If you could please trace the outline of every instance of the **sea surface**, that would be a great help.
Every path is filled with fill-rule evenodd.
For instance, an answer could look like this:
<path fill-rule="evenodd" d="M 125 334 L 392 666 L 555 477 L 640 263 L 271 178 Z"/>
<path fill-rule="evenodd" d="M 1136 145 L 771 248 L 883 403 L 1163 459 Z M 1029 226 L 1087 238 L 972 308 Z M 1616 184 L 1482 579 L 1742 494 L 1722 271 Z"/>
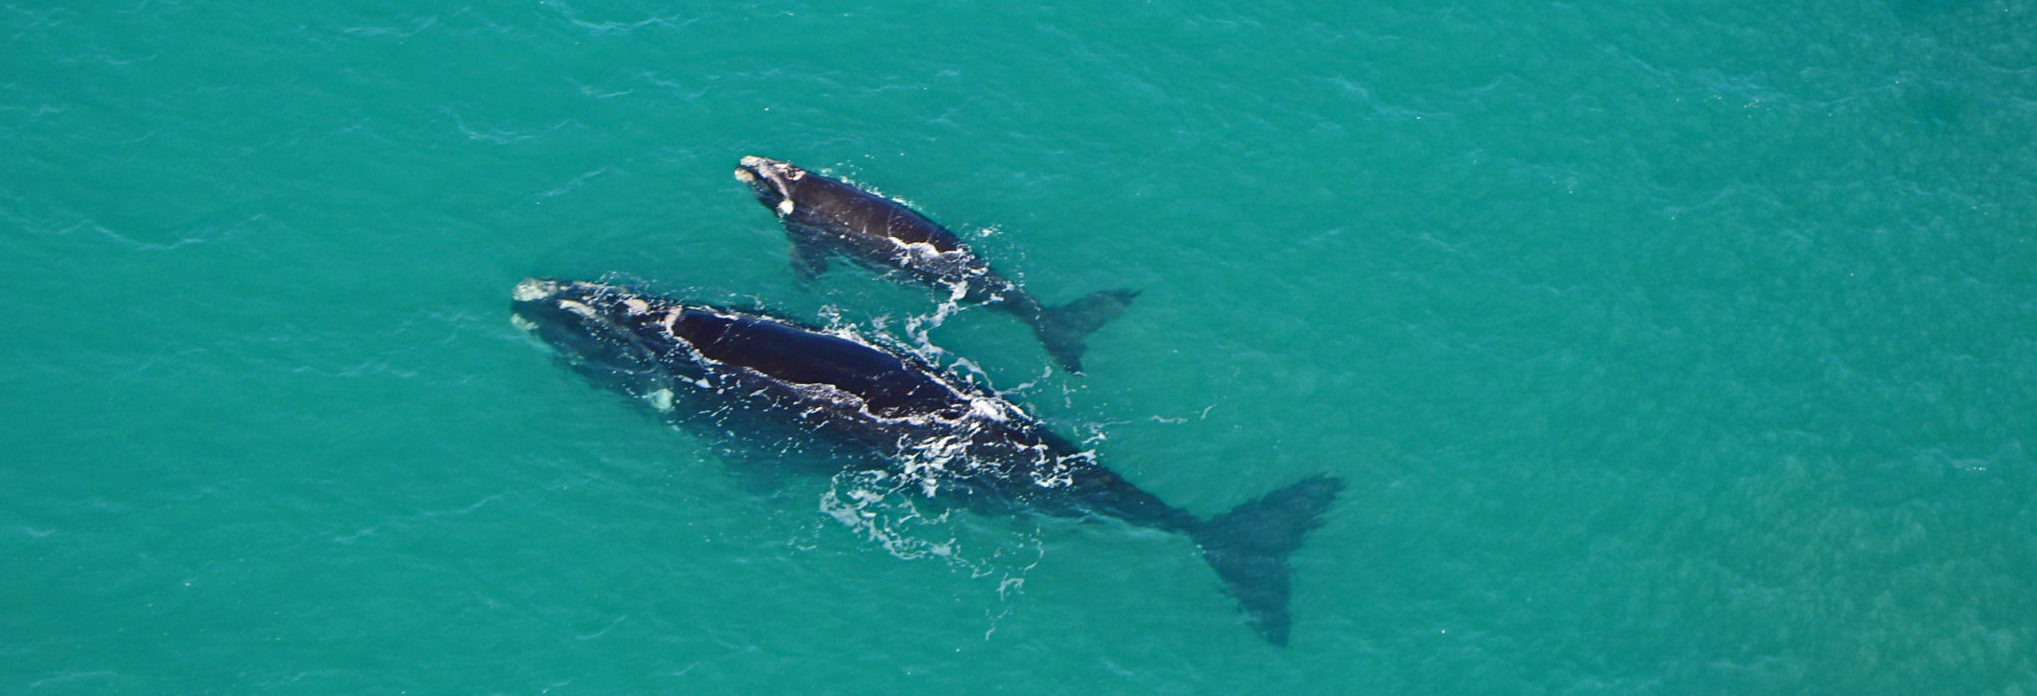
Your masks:
<path fill-rule="evenodd" d="M 2017 0 L 1546 2 L 654 2 L 365 0 L 341 3 L 6 0 L 0 17 L 0 694 L 2037 694 L 2037 6 Z M 1349 485 L 1295 556 L 1292 644 L 1259 639 L 1187 540 L 1114 522 L 930 512 L 920 500 L 722 446 L 580 379 L 508 322 L 510 288 L 532 275 L 635 283 L 687 298 L 746 303 L 906 344 L 1009 394 L 1148 491 L 1205 516 L 1318 472 Z M 1092 336 L 1083 375 L 1061 373 L 1013 317 L 841 264 L 812 284 L 792 273 L 779 224 L 730 173 L 745 153 L 786 159 L 910 201 L 1051 303 L 1119 286 L 1142 291 L 1127 313 Z"/>

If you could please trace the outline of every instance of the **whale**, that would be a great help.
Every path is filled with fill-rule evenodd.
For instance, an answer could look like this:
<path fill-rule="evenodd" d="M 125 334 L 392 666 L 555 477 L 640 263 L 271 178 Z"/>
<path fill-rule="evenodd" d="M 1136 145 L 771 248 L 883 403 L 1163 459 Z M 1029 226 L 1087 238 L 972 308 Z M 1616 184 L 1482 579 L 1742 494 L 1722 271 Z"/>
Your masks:
<path fill-rule="evenodd" d="M 751 155 L 740 158 L 734 177 L 747 184 L 759 202 L 779 217 L 792 244 L 792 267 L 808 281 L 827 271 L 830 257 L 841 256 L 867 268 L 937 288 L 960 291 L 964 300 L 996 306 L 1026 322 L 1054 360 L 1069 372 L 1080 372 L 1088 334 L 1120 315 L 1138 292 L 1130 289 L 1099 291 L 1059 306 L 1046 305 L 972 251 L 956 234 L 901 202 L 780 160 Z"/>
<path fill-rule="evenodd" d="M 716 431 L 790 430 L 865 454 L 908 485 L 908 494 L 988 514 L 1036 514 L 1084 519 L 1109 518 L 1178 535 L 1194 543 L 1257 635 L 1276 645 L 1287 645 L 1291 631 L 1289 558 L 1309 531 L 1318 527 L 1344 482 L 1326 474 L 1312 475 L 1213 517 L 1202 517 L 1168 503 L 1101 464 L 1096 454 L 1059 435 L 1019 403 L 916 356 L 845 329 L 828 330 L 765 313 L 676 299 L 619 285 L 529 277 L 514 286 L 510 318 L 573 369 L 605 388 L 648 405 L 676 423 L 692 422 Z"/>

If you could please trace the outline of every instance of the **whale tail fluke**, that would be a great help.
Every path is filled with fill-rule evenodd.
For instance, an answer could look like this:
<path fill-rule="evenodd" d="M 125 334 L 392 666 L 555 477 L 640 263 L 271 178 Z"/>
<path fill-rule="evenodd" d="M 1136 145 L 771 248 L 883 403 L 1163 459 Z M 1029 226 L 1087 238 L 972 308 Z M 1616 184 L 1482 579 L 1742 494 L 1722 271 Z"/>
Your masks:
<path fill-rule="evenodd" d="M 1132 299 L 1138 295 L 1138 291 L 1130 288 L 1095 292 L 1064 305 L 1042 308 L 1033 328 L 1048 352 L 1069 372 L 1081 372 L 1080 358 L 1087 348 L 1084 340 L 1088 334 L 1122 314 Z"/>
<path fill-rule="evenodd" d="M 1240 603 L 1255 630 L 1273 645 L 1286 645 L 1289 634 L 1290 571 L 1287 557 L 1300 546 L 1304 534 L 1322 524 L 1322 516 L 1343 485 L 1341 479 L 1319 474 L 1241 505 L 1220 516 L 1207 520 L 1192 535 L 1230 594 Z"/>

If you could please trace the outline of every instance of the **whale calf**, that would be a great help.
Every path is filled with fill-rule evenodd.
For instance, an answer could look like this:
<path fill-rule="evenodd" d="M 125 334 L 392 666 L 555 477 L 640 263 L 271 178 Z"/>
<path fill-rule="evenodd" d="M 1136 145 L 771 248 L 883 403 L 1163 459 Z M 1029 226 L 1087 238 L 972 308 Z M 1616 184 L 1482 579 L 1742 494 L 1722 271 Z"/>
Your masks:
<path fill-rule="evenodd" d="M 946 288 L 963 287 L 965 300 L 992 304 L 1026 321 L 1046 349 L 1065 370 L 1080 372 L 1085 336 L 1122 313 L 1138 291 L 1123 289 L 1098 292 L 1059 306 L 1046 306 L 1020 286 L 988 265 L 952 232 L 904 204 L 782 161 L 752 155 L 742 157 L 734 175 L 749 186 L 759 202 L 779 216 L 793 245 L 792 265 L 804 277 L 813 278 L 827 269 L 829 256 L 839 254 L 874 270 L 895 273 L 926 285 Z"/>
<path fill-rule="evenodd" d="M 730 417 L 785 426 L 882 457 L 891 472 L 918 483 L 914 490 L 975 510 L 1012 513 L 1026 511 L 1070 517 L 1103 516 L 1182 535 L 1196 544 L 1260 636 L 1283 646 L 1290 634 L 1288 556 L 1300 546 L 1303 535 L 1318 525 L 1343 482 L 1327 475 L 1312 476 L 1208 519 L 1169 504 L 1101 465 L 1094 455 L 1054 432 L 1018 404 L 919 359 L 843 332 L 830 332 L 762 314 L 676 300 L 607 284 L 531 278 L 514 287 L 511 320 L 550 346 L 568 365 L 606 387 L 643 400 L 677 420 L 708 419 L 724 430 Z"/>

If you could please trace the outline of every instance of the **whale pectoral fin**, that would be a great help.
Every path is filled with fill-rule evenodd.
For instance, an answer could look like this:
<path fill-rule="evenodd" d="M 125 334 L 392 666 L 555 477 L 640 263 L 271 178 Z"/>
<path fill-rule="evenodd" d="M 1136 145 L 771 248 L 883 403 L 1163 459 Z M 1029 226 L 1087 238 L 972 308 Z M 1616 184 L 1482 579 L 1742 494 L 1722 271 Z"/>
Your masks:
<path fill-rule="evenodd" d="M 825 249 L 813 244 L 794 242 L 791 253 L 791 265 L 796 273 L 804 280 L 812 281 L 828 269 L 828 253 Z"/>

